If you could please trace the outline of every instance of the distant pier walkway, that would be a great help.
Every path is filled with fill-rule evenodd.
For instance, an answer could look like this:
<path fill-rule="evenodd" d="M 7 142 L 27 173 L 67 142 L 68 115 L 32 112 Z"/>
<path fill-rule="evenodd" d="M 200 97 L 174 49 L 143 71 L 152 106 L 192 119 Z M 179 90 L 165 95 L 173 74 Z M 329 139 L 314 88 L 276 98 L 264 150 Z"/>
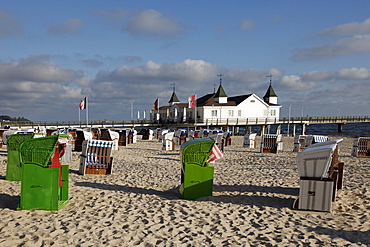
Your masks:
<path fill-rule="evenodd" d="M 370 116 L 339 116 L 337 117 L 307 117 L 263 118 L 227 118 L 201 119 L 191 122 L 185 122 L 180 120 L 176 122 L 172 122 L 151 120 L 124 120 L 120 121 L 112 120 L 92 120 L 87 123 L 84 121 L 39 121 L 17 122 L 2 122 L 2 126 L 7 125 L 27 128 L 35 128 L 39 127 L 52 128 L 75 128 L 86 127 L 109 128 L 163 128 L 167 127 L 182 128 L 214 128 L 216 127 L 225 129 L 227 128 L 232 129 L 234 133 L 238 133 L 239 127 L 245 127 L 247 132 L 253 126 L 261 126 L 261 134 L 265 133 L 268 127 L 272 125 L 277 125 L 277 131 L 280 132 L 282 125 L 288 125 L 288 131 L 291 124 L 290 129 L 294 136 L 296 133 L 296 124 L 301 126 L 301 134 L 305 133 L 307 125 L 318 124 L 325 124 L 332 123 L 338 125 L 338 132 L 341 132 L 344 124 L 349 123 L 357 123 L 370 122 Z"/>

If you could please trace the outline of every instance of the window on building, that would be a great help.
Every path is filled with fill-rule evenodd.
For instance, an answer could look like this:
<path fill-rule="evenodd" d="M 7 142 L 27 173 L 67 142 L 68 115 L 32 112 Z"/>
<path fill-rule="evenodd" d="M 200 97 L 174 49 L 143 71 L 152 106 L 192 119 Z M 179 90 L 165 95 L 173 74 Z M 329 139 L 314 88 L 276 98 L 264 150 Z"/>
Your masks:
<path fill-rule="evenodd" d="M 271 110 L 270 115 L 272 116 L 276 116 L 276 110 Z"/>
<path fill-rule="evenodd" d="M 234 110 L 229 110 L 228 113 L 229 118 L 230 117 L 234 117 Z"/>
<path fill-rule="evenodd" d="M 251 103 L 255 103 L 255 100 L 250 100 Z"/>
<path fill-rule="evenodd" d="M 211 113 L 212 117 L 217 117 L 217 110 L 212 110 Z"/>
<path fill-rule="evenodd" d="M 238 110 L 238 117 L 241 117 L 242 115 L 242 111 L 240 110 Z"/>

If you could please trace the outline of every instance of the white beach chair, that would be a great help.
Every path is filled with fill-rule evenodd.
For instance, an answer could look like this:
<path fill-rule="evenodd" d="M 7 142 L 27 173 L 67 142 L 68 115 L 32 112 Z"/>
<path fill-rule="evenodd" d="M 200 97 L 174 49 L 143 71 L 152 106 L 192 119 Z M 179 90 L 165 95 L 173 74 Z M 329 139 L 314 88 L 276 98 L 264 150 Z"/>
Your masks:
<path fill-rule="evenodd" d="M 356 139 L 354 139 L 353 147 L 352 152 L 352 156 L 359 157 L 369 157 L 370 155 L 370 137 L 359 137 Z"/>
<path fill-rule="evenodd" d="M 257 133 L 254 133 L 250 134 L 245 134 L 244 137 L 243 147 L 250 148 L 256 148 L 256 139 Z"/>
<path fill-rule="evenodd" d="M 113 161 L 112 152 L 112 148 L 114 144 L 114 141 L 91 140 L 84 140 L 82 147 L 82 152 L 80 156 L 80 163 L 79 172 L 83 175 L 88 174 L 107 175 L 112 173 L 112 159 Z"/>
<path fill-rule="evenodd" d="M 175 149 L 175 141 L 173 140 L 174 136 L 174 132 L 169 132 L 164 135 L 163 136 L 164 139 L 163 142 L 162 150 L 170 151 L 174 151 Z"/>
<path fill-rule="evenodd" d="M 306 145 L 306 140 L 307 136 L 305 135 L 298 135 L 300 136 L 295 136 L 294 139 L 294 147 L 293 152 L 301 152 L 305 149 Z"/>
<path fill-rule="evenodd" d="M 338 154 L 340 149 L 340 145 L 343 139 L 337 139 L 330 141 L 317 143 L 308 147 L 303 151 L 297 154 L 297 159 L 298 173 L 300 177 L 300 190 L 299 197 L 295 202 L 293 206 L 294 209 L 321 211 L 326 211 L 330 212 L 332 209 L 332 203 L 335 199 L 337 190 L 342 189 L 343 179 L 343 166 L 344 164 L 338 161 Z"/>
<path fill-rule="evenodd" d="M 261 153 L 278 153 L 278 152 L 283 150 L 282 135 L 280 134 L 264 134 L 261 140 Z"/>

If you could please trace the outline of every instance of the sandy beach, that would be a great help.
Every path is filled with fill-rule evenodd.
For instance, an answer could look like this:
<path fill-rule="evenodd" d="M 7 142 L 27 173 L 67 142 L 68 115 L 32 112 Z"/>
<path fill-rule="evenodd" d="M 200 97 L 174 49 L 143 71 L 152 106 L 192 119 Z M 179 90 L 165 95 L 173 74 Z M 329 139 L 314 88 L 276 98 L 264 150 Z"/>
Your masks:
<path fill-rule="evenodd" d="M 20 182 L 5 181 L 6 167 L 6 150 L 2 149 L 0 159 L 0 246 L 194 246 L 370 246 L 370 158 L 351 157 L 353 138 L 344 138 L 338 160 L 344 162 L 344 189 L 338 194 L 331 213 L 323 212 L 312 212 L 293 210 L 292 206 L 299 193 L 299 181 L 292 137 L 283 137 L 284 152 L 276 154 L 259 153 L 259 143 L 256 149 L 242 148 L 243 137 L 232 137 L 232 145 L 225 147 L 224 157 L 213 164 L 215 168 L 213 196 L 200 198 L 194 201 L 180 199 L 178 189 L 180 184 L 181 164 L 179 151 L 161 151 L 161 142 L 141 140 L 140 135 L 137 143 L 129 145 L 113 152 L 114 171 L 112 175 L 78 175 L 79 159 L 80 153 L 74 151 L 72 162 L 63 162 L 70 165 L 69 188 L 70 200 L 66 207 L 58 211 L 51 211 L 16 210 L 19 200 Z"/>

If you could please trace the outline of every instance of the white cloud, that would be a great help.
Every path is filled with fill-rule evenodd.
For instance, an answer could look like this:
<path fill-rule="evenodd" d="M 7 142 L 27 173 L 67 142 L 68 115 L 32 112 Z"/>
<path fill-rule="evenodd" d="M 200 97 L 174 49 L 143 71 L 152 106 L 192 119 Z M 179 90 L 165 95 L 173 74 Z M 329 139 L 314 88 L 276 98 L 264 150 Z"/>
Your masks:
<path fill-rule="evenodd" d="M 351 68 L 347 69 L 342 69 L 338 71 L 339 76 L 345 79 L 352 79 L 356 80 L 363 79 L 369 79 L 370 77 L 370 69 L 366 68 Z"/>
<path fill-rule="evenodd" d="M 328 44 L 307 48 L 297 49 L 296 54 L 292 57 L 294 61 L 295 60 L 310 60 L 343 56 L 358 54 L 369 53 L 370 51 L 370 34 L 366 35 L 357 35 L 351 38 L 341 40 L 333 42 Z"/>
<path fill-rule="evenodd" d="M 55 34 L 71 34 L 80 33 L 82 30 L 83 22 L 84 24 L 83 20 L 75 18 L 71 18 L 63 22 L 52 25 L 49 29 L 49 32 Z"/>
<path fill-rule="evenodd" d="M 184 32 L 186 28 L 180 24 L 175 20 L 165 16 L 161 13 L 157 11 L 149 9 L 150 10 L 145 10 L 141 11 L 138 15 L 132 16 L 124 26 L 123 25 L 122 31 L 127 32 L 133 36 L 139 36 L 161 38 L 172 38 Z"/>
<path fill-rule="evenodd" d="M 325 29 L 318 34 L 320 35 L 339 35 L 344 36 L 342 35 L 350 36 L 360 34 L 365 34 L 370 33 L 370 18 L 369 18 L 362 22 L 353 22 L 339 25 L 334 28 L 331 28 Z"/>
<path fill-rule="evenodd" d="M 277 86 L 280 89 L 278 90 L 295 91 L 307 91 L 313 88 L 317 87 L 317 84 L 313 82 L 302 81 L 302 79 L 300 76 L 296 75 L 291 75 L 289 76 L 287 75 L 282 77 Z"/>

